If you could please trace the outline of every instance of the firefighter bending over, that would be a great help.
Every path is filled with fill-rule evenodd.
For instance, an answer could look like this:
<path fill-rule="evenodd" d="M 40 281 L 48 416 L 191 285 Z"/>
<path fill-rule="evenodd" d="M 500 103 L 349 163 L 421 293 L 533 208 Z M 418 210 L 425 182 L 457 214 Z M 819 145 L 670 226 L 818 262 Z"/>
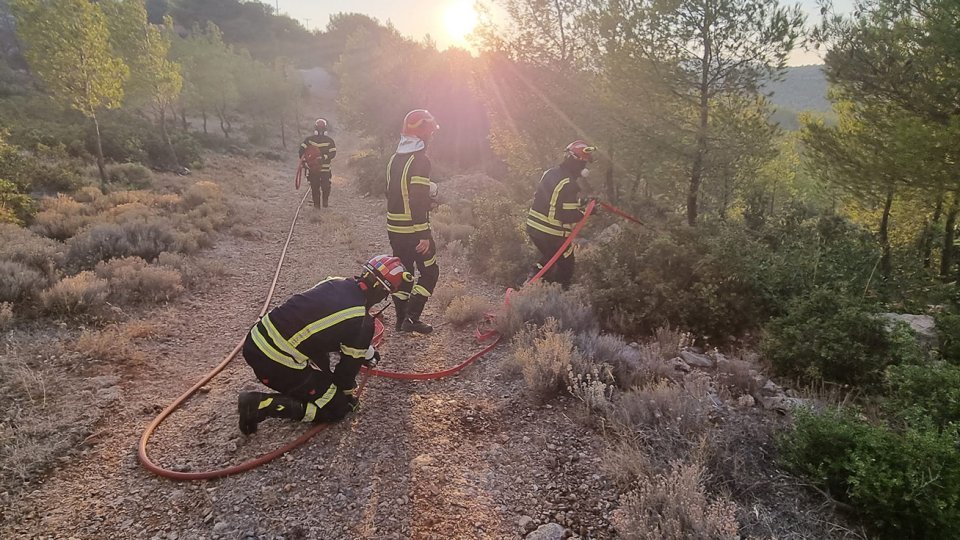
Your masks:
<path fill-rule="evenodd" d="M 530 277 L 540 271 L 549 261 L 570 235 L 575 224 L 583 218 L 583 212 L 579 195 L 581 188 L 577 180 L 588 176 L 587 164 L 595 161 L 596 148 L 580 140 L 571 143 L 566 147 L 563 160 L 560 165 L 545 171 L 539 183 L 528 216 L 526 227 L 528 235 L 541 254 L 540 259 L 532 270 Z M 571 244 L 554 265 L 543 277 L 545 281 L 558 283 L 565 289 L 569 287 L 574 273 L 574 246 Z"/>
<path fill-rule="evenodd" d="M 358 406 L 356 377 L 362 365 L 374 366 L 380 357 L 371 345 L 375 324 L 369 313 L 370 308 L 400 288 L 401 283 L 412 280 L 398 258 L 380 254 L 364 264 L 360 276 L 353 278 L 328 278 L 310 289 L 295 295 L 263 317 L 250 331 L 243 346 L 243 355 L 260 382 L 279 393 L 243 392 L 238 397 L 239 428 L 245 435 L 255 432 L 260 422 L 269 417 L 274 417 L 306 422 L 330 422 L 339 420 Z M 332 370 L 329 354 L 337 351 L 341 358 Z"/>
<path fill-rule="evenodd" d="M 335 158 L 337 150 L 334 140 L 326 134 L 328 123 L 325 119 L 321 118 L 315 121 L 315 129 L 314 134 L 307 137 L 300 146 L 299 151 L 300 159 L 304 161 L 308 169 L 307 178 L 311 186 L 313 204 L 315 208 L 328 207 L 332 176 L 331 161 Z"/>
<path fill-rule="evenodd" d="M 407 332 L 429 333 L 433 330 L 432 326 L 420 320 L 425 304 L 436 286 L 439 276 L 435 246 L 428 217 L 435 186 L 430 180 L 431 163 L 425 152 L 426 147 L 439 127 L 433 116 L 426 110 L 413 110 L 406 115 L 396 153 L 390 158 L 387 168 L 387 230 L 393 253 L 412 274 L 415 265 L 419 275 L 416 282 L 404 283 L 400 290 L 392 295 L 396 311 L 396 330 Z"/>

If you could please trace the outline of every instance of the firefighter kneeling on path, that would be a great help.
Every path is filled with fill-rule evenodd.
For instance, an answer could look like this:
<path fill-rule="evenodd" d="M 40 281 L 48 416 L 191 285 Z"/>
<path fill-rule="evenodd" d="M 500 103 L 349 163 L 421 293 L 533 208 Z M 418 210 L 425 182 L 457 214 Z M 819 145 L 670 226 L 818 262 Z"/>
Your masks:
<path fill-rule="evenodd" d="M 563 162 L 558 166 L 547 170 L 543 175 L 535 193 L 526 224 L 527 234 L 542 255 L 529 276 L 531 277 L 541 270 L 549 261 L 570 235 L 575 224 L 581 220 L 584 214 L 579 196 L 581 187 L 577 180 L 588 176 L 587 164 L 595 161 L 596 148 L 581 140 L 576 140 L 566 147 Z M 543 277 L 545 281 L 558 283 L 565 289 L 569 287 L 574 273 L 574 247 L 572 243 Z"/>
<path fill-rule="evenodd" d="M 321 118 L 315 121 L 315 129 L 314 134 L 307 137 L 300 146 L 299 151 L 300 159 L 308 166 L 307 178 L 311 186 L 313 204 L 315 208 L 327 207 L 330 195 L 332 174 L 331 167 L 331 161 L 335 158 L 337 150 L 334 140 L 326 134 L 328 123 L 325 119 Z"/>
<path fill-rule="evenodd" d="M 439 277 L 435 243 L 432 236 L 429 220 L 429 211 L 436 192 L 436 185 L 430 181 L 431 163 L 425 152 L 427 145 L 439 127 L 433 116 L 426 110 L 419 109 L 409 112 L 405 117 L 397 152 L 391 157 L 387 166 L 387 225 L 388 235 L 393 253 L 412 274 L 415 265 L 419 273 L 416 283 L 405 283 L 393 296 L 396 313 L 396 330 L 406 332 L 429 333 L 433 330 L 432 326 L 420 320 L 425 304 L 433 292 Z"/>
<path fill-rule="evenodd" d="M 263 317 L 250 331 L 243 346 L 243 355 L 260 382 L 279 393 L 243 392 L 238 398 L 239 428 L 245 435 L 255 432 L 259 423 L 269 416 L 307 422 L 330 422 L 339 420 L 358 406 L 356 377 L 362 365 L 373 367 L 379 360 L 379 355 L 371 345 L 374 334 L 374 322 L 368 311 L 412 279 L 398 258 L 380 254 L 363 265 L 360 277 L 351 278 L 328 278 L 307 291 L 295 295 Z M 329 354 L 339 352 L 340 362 L 332 370 Z"/>

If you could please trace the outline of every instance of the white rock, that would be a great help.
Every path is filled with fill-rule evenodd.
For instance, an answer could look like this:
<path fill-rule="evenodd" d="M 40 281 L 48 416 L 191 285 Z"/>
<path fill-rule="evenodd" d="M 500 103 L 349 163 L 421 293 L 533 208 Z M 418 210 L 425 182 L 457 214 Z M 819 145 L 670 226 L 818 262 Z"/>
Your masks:
<path fill-rule="evenodd" d="M 712 368 L 714 365 L 713 360 L 704 355 L 695 353 L 691 351 L 681 351 L 680 354 L 681 358 L 690 366 L 701 368 Z"/>
<path fill-rule="evenodd" d="M 737 402 L 740 407 L 750 408 L 755 406 L 755 400 L 753 396 L 749 395 L 743 395 L 738 398 Z"/>
<path fill-rule="evenodd" d="M 532 517 L 525 515 L 520 517 L 518 521 L 518 525 L 520 529 L 523 533 L 527 533 L 533 531 L 536 527 L 536 526 Z"/>
<path fill-rule="evenodd" d="M 526 536 L 526 540 L 563 540 L 566 532 L 565 528 L 559 524 L 555 523 L 547 523 L 549 524 L 542 525 Z"/>

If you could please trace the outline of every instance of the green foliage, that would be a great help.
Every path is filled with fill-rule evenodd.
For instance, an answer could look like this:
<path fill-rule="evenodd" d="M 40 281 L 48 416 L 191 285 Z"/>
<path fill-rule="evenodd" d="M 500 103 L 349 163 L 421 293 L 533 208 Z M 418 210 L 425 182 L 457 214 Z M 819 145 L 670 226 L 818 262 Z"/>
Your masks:
<path fill-rule="evenodd" d="M 469 246 L 469 258 L 474 270 L 484 275 L 498 283 L 511 285 L 522 279 L 531 267 L 535 259 L 523 228 L 525 209 L 506 198 L 481 198 L 476 200 L 473 206 L 473 216 L 476 229 L 470 237 Z"/>
<path fill-rule="evenodd" d="M 890 366 L 887 370 L 885 379 L 891 415 L 909 419 L 914 425 L 929 422 L 938 429 L 946 429 L 952 422 L 960 427 L 960 366 L 941 363 L 925 363 Z"/>
<path fill-rule="evenodd" d="M 939 351 L 942 358 L 953 365 L 960 366 L 960 315 L 947 312 L 936 315 L 936 326 L 938 335 L 939 347 Z"/>
<path fill-rule="evenodd" d="M 6 180 L 0 179 L 0 223 L 6 222 L 21 225 L 31 217 L 36 210 L 36 206 L 33 200 L 28 196 L 20 193 L 15 184 Z"/>
<path fill-rule="evenodd" d="M 144 189 L 150 187 L 152 182 L 152 172 L 144 166 L 137 163 L 126 163 L 108 166 L 107 173 L 110 183 L 116 186 L 122 187 L 126 189 Z"/>
<path fill-rule="evenodd" d="M 901 432 L 894 431 L 882 425 L 871 425 L 844 411 L 827 411 L 820 414 L 802 411 L 797 414 L 795 429 L 780 441 L 781 457 L 788 467 L 826 489 L 835 497 L 852 505 L 882 538 L 951 538 L 960 535 L 960 453 L 956 449 L 957 430 L 954 426 L 942 432 L 926 428 L 908 428 Z"/>
<path fill-rule="evenodd" d="M 804 297 L 797 298 L 789 306 L 786 314 L 770 321 L 765 327 L 761 345 L 765 356 L 771 361 L 778 374 L 813 381 L 823 380 L 854 385 L 870 385 L 879 383 L 885 367 L 898 361 L 898 352 L 894 348 L 882 321 L 843 292 L 833 289 L 819 289 Z"/>
<path fill-rule="evenodd" d="M 385 193 L 386 187 L 386 173 L 385 160 L 381 159 L 381 156 L 372 150 L 365 150 L 350 156 L 347 161 L 347 165 L 354 171 L 360 193 L 376 195 L 381 195 Z"/>

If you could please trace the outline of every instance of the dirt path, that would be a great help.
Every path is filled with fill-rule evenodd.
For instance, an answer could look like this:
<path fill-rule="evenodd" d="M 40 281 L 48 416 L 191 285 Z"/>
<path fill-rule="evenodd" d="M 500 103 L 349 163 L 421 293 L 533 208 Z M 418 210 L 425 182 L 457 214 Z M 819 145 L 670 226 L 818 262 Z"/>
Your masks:
<path fill-rule="evenodd" d="M 233 272 L 220 286 L 157 310 L 153 317 L 167 335 L 147 345 L 148 363 L 123 372 L 122 398 L 100 427 L 93 447 L 75 461 L 51 473 L 42 484 L 13 503 L 0 527 L 1 538 L 521 538 L 520 518 L 533 517 L 530 527 L 556 521 L 580 537 L 608 537 L 606 516 L 615 500 L 598 467 L 600 443 L 592 433 L 569 419 L 568 401 L 537 409 L 523 396 L 518 382 L 505 377 L 498 366 L 507 349 L 504 345 L 457 377 L 435 382 L 408 382 L 372 379 L 359 411 L 286 456 L 253 471 L 217 481 L 181 483 L 159 478 L 140 468 L 136 458 L 137 437 L 155 414 L 220 360 L 249 329 L 263 299 L 300 193 L 291 190 L 291 162 L 279 164 L 219 157 L 197 176 L 254 189 L 243 205 L 262 238 L 249 240 L 228 236 L 204 256 L 220 260 Z M 163 465 L 199 471 L 238 462 L 271 449 L 306 429 L 303 425 L 270 420 L 251 438 L 241 436 L 236 425 L 236 394 L 256 386 L 249 368 L 240 358 L 156 432 L 150 454 Z M 384 203 L 359 197 L 347 177 L 336 174 L 331 208 L 319 214 L 306 203 L 273 304 L 329 275 L 353 276 L 359 259 L 390 251 L 383 225 Z M 469 331 L 443 325 L 431 337 L 388 335 L 381 350 L 386 370 L 429 371 L 454 365 L 478 348 Z M 441 283 L 468 271 L 440 253 Z M 475 281 L 467 290 L 496 302 L 503 291 Z M 425 319 L 440 323 L 443 316 L 428 304 Z"/>

